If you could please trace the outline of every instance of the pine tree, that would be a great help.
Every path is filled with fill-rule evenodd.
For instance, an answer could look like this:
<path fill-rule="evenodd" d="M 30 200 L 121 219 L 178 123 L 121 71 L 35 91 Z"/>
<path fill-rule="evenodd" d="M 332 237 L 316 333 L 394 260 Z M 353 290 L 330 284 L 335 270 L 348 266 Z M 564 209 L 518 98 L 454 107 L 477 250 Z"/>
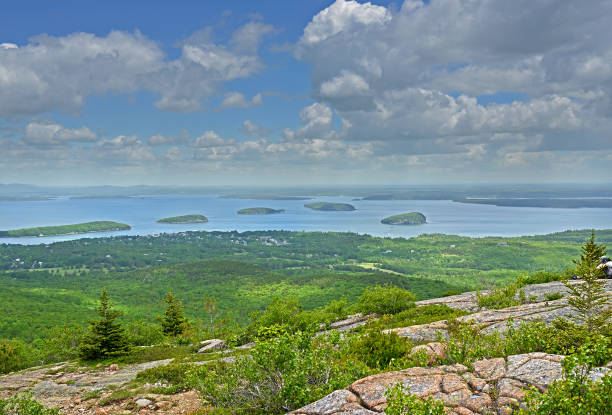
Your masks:
<path fill-rule="evenodd" d="M 576 266 L 576 271 L 579 276 L 583 268 L 589 269 L 591 265 L 595 264 L 596 265 L 600 258 L 606 254 L 606 247 L 603 245 L 595 243 L 595 234 L 593 229 L 589 240 L 585 242 L 581 249 L 581 256 L 579 261 L 573 260 L 573 261 Z M 595 272 L 598 277 L 603 277 L 603 271 L 595 269 Z"/>
<path fill-rule="evenodd" d="M 107 291 L 103 288 L 99 301 L 100 303 L 97 309 L 97 313 L 100 318 L 94 321 L 90 321 L 88 330 L 83 339 L 79 347 L 79 353 L 82 358 L 86 360 L 90 360 L 121 355 L 129 352 L 129 345 L 124 330 L 121 324 L 115 320 L 123 314 L 119 311 L 113 310 Z"/>
<path fill-rule="evenodd" d="M 611 314 L 610 305 L 610 301 L 605 291 L 604 282 L 598 279 L 601 275 L 601 270 L 597 270 L 597 261 L 601 256 L 605 255 L 605 247 L 601 245 L 596 244 L 594 240 L 594 231 L 592 231 L 590 240 L 586 242 L 582 247 L 582 253 L 580 261 L 573 261 L 577 265 L 576 272 L 581 278 L 583 282 L 573 283 L 570 280 L 564 283 L 568 290 L 568 303 L 572 309 L 576 310 L 576 319 L 585 325 L 587 332 L 590 334 L 599 330 L 606 324 Z"/>
<path fill-rule="evenodd" d="M 174 296 L 171 292 L 169 292 L 164 300 L 167 306 L 166 310 L 161 318 L 159 318 L 164 334 L 175 337 L 184 333 L 187 327 L 187 322 L 184 316 L 184 310 L 181 301 Z"/>

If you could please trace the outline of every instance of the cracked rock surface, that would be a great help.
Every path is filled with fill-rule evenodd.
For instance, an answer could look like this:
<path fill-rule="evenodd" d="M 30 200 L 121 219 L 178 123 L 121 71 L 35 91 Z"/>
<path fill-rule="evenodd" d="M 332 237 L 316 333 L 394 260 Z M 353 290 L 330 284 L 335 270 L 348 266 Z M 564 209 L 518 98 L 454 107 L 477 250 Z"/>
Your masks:
<path fill-rule="evenodd" d="M 529 353 L 510 356 L 506 359 L 501 358 L 487 359 L 474 362 L 472 372 L 464 365 L 459 364 L 427 368 L 418 367 L 392 372 L 377 374 L 356 381 L 346 389 L 336 391 L 317 401 L 290 413 L 294 415 L 333 415 L 383 414 L 387 403 L 385 393 L 390 388 L 401 383 L 408 391 L 422 398 L 430 396 L 444 403 L 447 413 L 459 415 L 482 414 L 511 414 L 514 409 L 523 406 L 524 391 L 532 386 L 543 391 L 555 380 L 561 378 L 563 356 L 541 353 Z M 610 369 L 597 368 L 592 375 L 599 376 Z"/>

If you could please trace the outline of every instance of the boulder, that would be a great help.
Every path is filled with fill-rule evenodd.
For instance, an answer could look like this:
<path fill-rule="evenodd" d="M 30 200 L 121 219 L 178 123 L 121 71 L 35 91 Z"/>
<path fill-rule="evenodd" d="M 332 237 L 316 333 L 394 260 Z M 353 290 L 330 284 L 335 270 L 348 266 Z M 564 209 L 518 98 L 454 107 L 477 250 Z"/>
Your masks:
<path fill-rule="evenodd" d="M 219 339 L 210 339 L 200 343 L 201 348 L 199 349 L 197 353 L 206 353 L 214 351 L 223 350 L 227 348 L 226 344 L 223 340 Z"/>
<path fill-rule="evenodd" d="M 150 399 L 140 398 L 135 401 L 136 406 L 139 408 L 143 408 L 147 407 L 152 404 L 152 401 L 148 400 Z"/>

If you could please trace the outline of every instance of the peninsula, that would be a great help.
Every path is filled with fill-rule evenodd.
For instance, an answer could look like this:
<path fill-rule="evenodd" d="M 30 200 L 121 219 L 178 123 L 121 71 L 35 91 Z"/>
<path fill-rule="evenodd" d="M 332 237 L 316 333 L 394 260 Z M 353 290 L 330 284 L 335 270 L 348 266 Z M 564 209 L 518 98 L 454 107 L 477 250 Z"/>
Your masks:
<path fill-rule="evenodd" d="M 350 204 L 342 203 L 317 202 L 316 202 L 314 203 L 305 204 L 304 206 L 308 208 L 313 210 L 324 211 L 353 211 L 357 209 Z"/>
<path fill-rule="evenodd" d="M 13 230 L 0 231 L 0 237 L 35 237 L 79 234 L 95 232 L 106 232 L 113 231 L 130 230 L 131 226 L 121 223 L 109 221 L 95 221 L 93 222 L 65 225 L 26 228 Z"/>
<path fill-rule="evenodd" d="M 264 207 L 254 207 L 252 208 L 248 208 L 242 209 L 237 211 L 237 214 L 244 215 L 261 215 L 276 214 L 283 213 L 286 211 L 283 209 L 275 209 Z"/>
<path fill-rule="evenodd" d="M 407 213 L 396 215 L 385 218 L 380 221 L 384 224 L 397 225 L 409 225 L 426 224 L 426 217 L 422 213 L 418 212 L 410 212 Z"/>
<path fill-rule="evenodd" d="M 200 214 L 191 214 L 187 215 L 177 216 L 164 218 L 157 221 L 158 223 L 173 224 L 185 224 L 200 223 L 204 223 L 208 222 L 208 218 Z"/>

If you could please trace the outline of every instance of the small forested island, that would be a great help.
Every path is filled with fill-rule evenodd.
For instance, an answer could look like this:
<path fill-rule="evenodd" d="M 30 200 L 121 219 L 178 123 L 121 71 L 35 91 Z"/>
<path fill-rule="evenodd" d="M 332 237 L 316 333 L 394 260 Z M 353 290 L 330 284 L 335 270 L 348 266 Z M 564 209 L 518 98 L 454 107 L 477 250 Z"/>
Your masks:
<path fill-rule="evenodd" d="M 385 218 L 380 221 L 384 224 L 397 225 L 409 225 L 426 224 L 426 217 L 422 213 L 418 212 L 410 212 L 407 213 L 396 215 Z"/>
<path fill-rule="evenodd" d="M 191 214 L 187 215 L 177 216 L 164 218 L 157 221 L 158 223 L 175 224 L 183 224 L 200 223 L 204 223 L 208 222 L 208 218 L 200 214 Z"/>
<path fill-rule="evenodd" d="M 244 215 L 259 215 L 276 214 L 283 213 L 286 211 L 283 209 L 275 209 L 263 207 L 254 207 L 252 208 L 248 208 L 242 209 L 237 211 L 237 214 Z"/>
<path fill-rule="evenodd" d="M 319 202 L 311 203 L 303 205 L 308 208 L 313 210 L 324 211 L 353 211 L 357 209 L 353 206 L 346 203 L 340 203 Z"/>
<path fill-rule="evenodd" d="M 67 225 L 51 226 L 27 228 L 4 231 L 0 231 L 0 237 L 21 237 L 44 236 L 52 236 L 87 233 L 94 232 L 104 232 L 111 231 L 130 230 L 131 226 L 121 223 L 110 221 L 96 221 L 91 222 Z"/>

